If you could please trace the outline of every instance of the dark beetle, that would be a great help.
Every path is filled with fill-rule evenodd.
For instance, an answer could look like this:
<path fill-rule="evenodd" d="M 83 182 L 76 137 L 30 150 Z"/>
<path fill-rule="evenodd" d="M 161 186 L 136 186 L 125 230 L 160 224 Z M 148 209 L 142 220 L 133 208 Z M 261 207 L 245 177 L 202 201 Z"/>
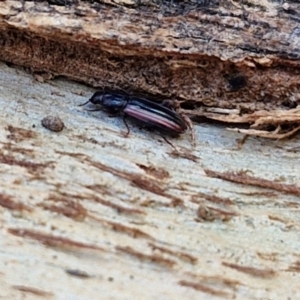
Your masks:
<path fill-rule="evenodd" d="M 142 97 L 129 95 L 123 92 L 117 91 L 112 91 L 108 92 L 104 91 L 97 91 L 84 105 L 90 102 L 95 105 L 100 106 L 113 115 L 117 115 L 122 114 L 124 122 L 128 130 L 127 135 L 130 131 L 125 119 L 127 116 L 134 119 L 146 127 L 155 129 L 161 132 L 174 136 L 184 133 L 190 125 L 190 124 L 174 111 L 162 104 L 156 103 Z M 96 108 L 95 111 L 102 109 L 100 108 Z"/>

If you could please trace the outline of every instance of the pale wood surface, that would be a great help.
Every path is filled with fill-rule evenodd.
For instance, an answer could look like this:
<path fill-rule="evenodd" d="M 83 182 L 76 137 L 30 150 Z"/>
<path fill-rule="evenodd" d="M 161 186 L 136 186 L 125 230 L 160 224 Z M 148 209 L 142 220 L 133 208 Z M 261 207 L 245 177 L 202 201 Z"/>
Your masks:
<path fill-rule="evenodd" d="M 243 135 L 228 131 L 223 127 L 205 123 L 196 125 L 197 145 L 193 150 L 188 134 L 171 141 L 182 155 L 178 157 L 174 156 L 174 150 L 158 135 L 133 127 L 129 139 L 121 135 L 125 130 L 122 120 L 110 118 L 103 112 L 88 112 L 76 105 L 83 103 L 94 92 L 92 88 L 59 79 L 40 84 L 29 74 L 0 63 L 0 100 L 2 108 L 0 114 L 0 168 L 1 172 L 0 181 L 0 298 L 5 299 L 262 299 L 300 299 L 299 280 L 300 261 L 299 216 L 299 194 L 296 188 L 300 186 L 299 157 L 299 135 L 290 141 L 273 141 L 249 137 L 241 147 L 238 141 Z M 243 171 L 245 175 L 291 185 L 295 195 L 287 187 L 287 192 L 231 182 L 206 176 L 205 170 L 220 172 L 236 172 Z M 49 132 L 39 124 L 46 115 L 58 115 L 67 127 L 60 133 Z M 69 275 L 66 270 L 83 271 L 82 277 Z"/>

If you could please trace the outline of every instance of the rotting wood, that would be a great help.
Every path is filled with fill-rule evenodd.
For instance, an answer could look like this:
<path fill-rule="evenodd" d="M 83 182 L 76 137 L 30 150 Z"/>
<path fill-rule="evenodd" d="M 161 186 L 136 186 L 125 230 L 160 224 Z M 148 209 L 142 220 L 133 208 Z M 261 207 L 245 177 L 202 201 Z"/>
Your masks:
<path fill-rule="evenodd" d="M 243 129 L 243 133 L 271 138 L 283 138 L 291 136 L 299 130 L 299 111 L 294 110 L 300 102 L 299 43 L 300 4 L 292 2 L 264 1 L 249 0 L 241 1 L 192 1 L 124 0 L 88 2 L 71 0 L 66 2 L 54 1 L 36 3 L 31 1 L 8 1 L 0 2 L 0 59 L 28 68 L 40 77 L 44 74 L 49 78 L 62 75 L 98 87 L 106 86 L 150 94 L 157 99 L 171 99 L 177 101 L 183 110 L 193 115 L 235 124 L 238 118 L 241 123 L 248 123 L 255 127 L 259 121 L 259 128 Z M 289 122 L 286 126 L 278 126 Z"/>

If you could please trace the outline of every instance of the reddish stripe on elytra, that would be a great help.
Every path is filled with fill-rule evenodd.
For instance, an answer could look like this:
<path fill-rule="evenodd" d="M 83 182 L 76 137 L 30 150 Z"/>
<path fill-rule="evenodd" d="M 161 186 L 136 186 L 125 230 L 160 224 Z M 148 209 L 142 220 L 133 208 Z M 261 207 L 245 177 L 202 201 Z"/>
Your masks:
<path fill-rule="evenodd" d="M 181 126 L 169 119 L 163 116 L 144 109 L 140 109 L 138 106 L 132 105 L 128 105 L 124 110 L 125 113 L 139 120 L 152 123 L 154 125 L 159 125 L 162 127 L 167 127 L 165 128 L 171 129 L 178 132 L 183 132 L 184 130 Z"/>

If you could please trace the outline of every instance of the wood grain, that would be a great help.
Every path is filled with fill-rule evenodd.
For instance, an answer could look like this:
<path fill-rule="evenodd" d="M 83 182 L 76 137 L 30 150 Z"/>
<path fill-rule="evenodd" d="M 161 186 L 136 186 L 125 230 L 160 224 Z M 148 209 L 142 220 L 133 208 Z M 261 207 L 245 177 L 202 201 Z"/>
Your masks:
<path fill-rule="evenodd" d="M 82 103 L 94 92 L 91 88 L 61 79 L 41 83 L 29 74 L 1 63 L 0 68 L 0 99 L 2 107 L 0 114 L 1 127 L 0 132 L 0 205 L 1 247 L 0 257 L 1 297 L 8 299 L 32 299 L 37 296 L 52 299 L 98 299 L 100 294 L 105 299 L 200 299 L 284 299 L 299 297 L 299 196 L 296 192 L 300 188 L 299 155 L 299 138 L 283 142 L 248 137 L 241 145 L 241 135 L 226 130 L 220 126 L 209 124 L 196 125 L 197 147 L 192 148 L 188 134 L 172 141 L 180 154 L 176 153 L 159 135 L 132 127 L 130 138 L 123 137 L 127 129 L 119 118 L 110 118 L 103 112 L 88 112 L 76 105 Z M 56 133 L 43 127 L 40 120 L 49 115 L 58 116 L 65 124 L 63 131 Z"/>

